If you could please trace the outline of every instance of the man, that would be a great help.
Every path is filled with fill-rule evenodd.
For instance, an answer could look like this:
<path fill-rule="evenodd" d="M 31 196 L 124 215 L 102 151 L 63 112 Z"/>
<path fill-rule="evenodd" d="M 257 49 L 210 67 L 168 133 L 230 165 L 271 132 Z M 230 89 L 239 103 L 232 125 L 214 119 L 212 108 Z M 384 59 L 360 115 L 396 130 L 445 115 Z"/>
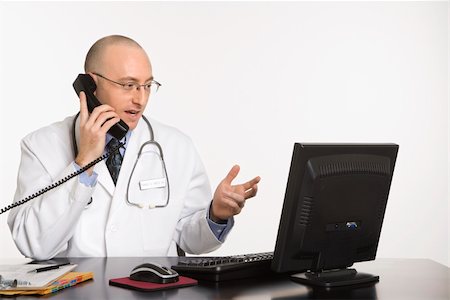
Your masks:
<path fill-rule="evenodd" d="M 145 51 L 135 41 L 123 36 L 114 35 L 100 39 L 91 48 L 86 57 L 85 72 L 91 76 L 97 85 L 95 94 L 102 104 L 89 113 L 84 92 L 80 94 L 80 114 L 43 128 L 26 136 L 21 143 L 22 155 L 18 175 L 18 183 L 14 201 L 19 200 L 83 167 L 110 149 L 108 143 L 116 141 L 107 131 L 121 119 L 130 127 L 122 141 L 126 145 L 106 160 L 95 165 L 79 176 L 55 188 L 33 200 L 11 211 L 8 221 L 16 245 L 25 256 L 37 259 L 47 259 L 57 256 L 154 256 L 177 255 L 177 247 L 189 253 L 199 254 L 217 249 L 223 242 L 233 223 L 233 216 L 241 212 L 246 200 L 256 195 L 259 176 L 239 186 L 230 184 L 240 171 L 238 166 L 233 167 L 211 196 L 210 186 L 204 168 L 190 139 L 179 131 L 151 119 L 149 127 L 143 119 L 143 114 L 152 90 L 158 84 L 153 78 L 151 63 Z M 155 164 L 139 165 L 138 154 L 142 145 L 153 138 L 159 143 L 163 151 L 167 179 L 152 176 Z M 170 195 L 167 206 L 151 209 L 139 207 L 153 204 L 132 204 L 144 191 L 163 197 Z M 156 177 L 157 188 L 143 184 L 154 181 Z M 159 151 L 153 148 L 149 153 L 155 153 Z"/>

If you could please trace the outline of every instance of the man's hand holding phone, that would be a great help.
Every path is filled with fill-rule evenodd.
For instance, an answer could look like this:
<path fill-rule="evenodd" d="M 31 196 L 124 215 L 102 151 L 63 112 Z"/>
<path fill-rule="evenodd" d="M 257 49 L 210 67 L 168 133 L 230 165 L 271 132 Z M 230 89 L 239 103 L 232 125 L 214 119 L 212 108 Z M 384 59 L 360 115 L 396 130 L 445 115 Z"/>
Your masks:
<path fill-rule="evenodd" d="M 100 157 L 103 153 L 105 147 L 106 133 L 112 126 L 120 121 L 119 116 L 111 106 L 105 104 L 95 107 L 91 114 L 89 114 L 85 92 L 80 92 L 80 109 L 79 124 L 80 128 L 79 151 L 75 161 L 81 167 Z M 92 174 L 92 168 L 88 170 L 89 175 Z"/>

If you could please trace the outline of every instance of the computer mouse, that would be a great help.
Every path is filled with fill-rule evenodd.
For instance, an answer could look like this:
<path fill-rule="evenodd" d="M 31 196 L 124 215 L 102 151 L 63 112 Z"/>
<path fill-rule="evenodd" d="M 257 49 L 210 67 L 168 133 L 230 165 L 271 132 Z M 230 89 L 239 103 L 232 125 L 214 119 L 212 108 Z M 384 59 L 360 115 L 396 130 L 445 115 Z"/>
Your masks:
<path fill-rule="evenodd" d="M 156 263 L 144 263 L 135 267 L 131 272 L 129 278 L 136 281 L 140 281 L 163 284 L 168 283 L 173 283 L 179 281 L 179 274 L 175 271 L 171 269 Z"/>

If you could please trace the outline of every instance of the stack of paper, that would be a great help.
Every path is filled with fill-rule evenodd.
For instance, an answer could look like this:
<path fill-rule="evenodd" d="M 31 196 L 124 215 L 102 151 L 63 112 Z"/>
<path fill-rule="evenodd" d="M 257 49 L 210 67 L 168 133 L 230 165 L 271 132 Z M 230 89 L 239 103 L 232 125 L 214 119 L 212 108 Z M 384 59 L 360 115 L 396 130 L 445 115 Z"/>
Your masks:
<path fill-rule="evenodd" d="M 0 265 L 0 295 L 33 294 L 46 294 L 51 293 L 63 288 L 68 287 L 83 281 L 94 278 L 92 272 L 87 272 L 83 273 L 77 272 L 70 272 L 78 265 L 65 265 L 52 269 L 39 272 L 32 272 L 37 269 L 52 266 L 54 265 L 29 264 L 24 265 Z"/>
<path fill-rule="evenodd" d="M 27 289 L 16 289 L 0 290 L 0 295 L 43 295 L 53 293 L 65 288 L 70 287 L 84 281 L 88 280 L 93 279 L 93 272 L 70 272 L 65 275 L 44 288 L 31 290 Z"/>

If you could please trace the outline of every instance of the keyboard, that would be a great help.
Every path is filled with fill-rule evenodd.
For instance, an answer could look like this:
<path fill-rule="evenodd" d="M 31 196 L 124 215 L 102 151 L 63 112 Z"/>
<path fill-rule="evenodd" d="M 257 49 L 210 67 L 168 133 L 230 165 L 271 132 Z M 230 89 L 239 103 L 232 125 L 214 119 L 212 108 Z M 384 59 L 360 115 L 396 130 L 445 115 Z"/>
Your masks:
<path fill-rule="evenodd" d="M 222 281 L 254 277 L 265 276 L 272 274 L 276 274 L 271 270 L 271 264 L 273 257 L 273 252 L 266 252 L 264 253 L 260 253 L 220 257 L 180 257 L 177 265 L 172 266 L 173 269 L 183 276 L 194 278 L 198 280 L 202 280 L 218 282 Z"/>

